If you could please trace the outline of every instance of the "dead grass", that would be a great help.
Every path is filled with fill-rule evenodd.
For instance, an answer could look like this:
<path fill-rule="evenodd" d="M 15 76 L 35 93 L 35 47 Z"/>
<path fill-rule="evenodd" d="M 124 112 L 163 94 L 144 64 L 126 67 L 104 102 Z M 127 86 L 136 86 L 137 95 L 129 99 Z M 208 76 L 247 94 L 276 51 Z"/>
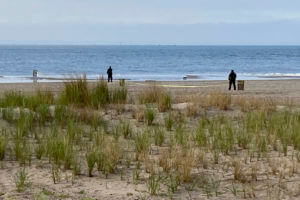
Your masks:
<path fill-rule="evenodd" d="M 143 122 L 145 117 L 145 113 L 144 108 L 140 107 L 135 107 L 132 111 L 132 117 L 138 121 L 139 122 Z"/>
<path fill-rule="evenodd" d="M 267 112 L 269 111 L 273 111 L 276 109 L 276 105 L 278 104 L 275 99 L 271 98 L 253 97 L 241 96 L 237 96 L 233 98 L 233 103 L 234 105 L 238 105 L 243 112 L 248 112 L 252 110 L 263 110 Z"/>
<path fill-rule="evenodd" d="M 170 93 L 169 93 L 164 89 L 155 85 L 152 85 L 142 90 L 138 95 L 138 99 L 140 104 L 147 104 L 156 103 L 157 105 L 158 110 L 161 112 L 165 112 L 171 110 L 172 106 L 172 101 Z"/>
<path fill-rule="evenodd" d="M 227 110 L 231 104 L 231 95 L 223 92 L 224 91 L 213 90 L 215 91 L 212 91 L 207 95 L 198 94 L 186 96 L 185 97 L 177 98 L 177 102 L 184 102 L 184 103 L 188 102 L 190 106 L 194 105 L 194 109 L 193 107 L 191 107 L 187 109 L 195 110 L 195 107 L 209 108 L 210 107 L 217 107 L 221 110 Z"/>
<path fill-rule="evenodd" d="M 186 112 L 185 112 L 187 117 L 196 117 L 198 113 L 198 109 L 197 104 L 193 103 L 188 103 L 186 108 Z"/>
<path fill-rule="evenodd" d="M 191 150 L 186 153 L 186 154 L 182 156 L 181 161 L 181 165 L 179 169 L 179 173 L 181 176 L 183 182 L 190 182 L 192 178 L 192 171 L 194 167 L 195 159 L 195 152 L 192 150 Z"/>
<path fill-rule="evenodd" d="M 241 181 L 239 182 L 245 183 L 246 181 L 246 177 L 244 173 L 240 159 L 236 158 L 235 158 L 232 163 L 233 169 L 233 174 L 234 180 Z"/>
<path fill-rule="evenodd" d="M 227 110 L 229 107 L 231 103 L 231 95 L 220 91 L 213 91 L 209 93 L 208 99 L 209 105 L 215 106 L 219 108 L 221 110 Z"/>
<path fill-rule="evenodd" d="M 232 97 L 228 94 L 217 91 L 213 91 L 207 95 L 195 95 L 187 97 L 184 101 L 188 103 L 188 107 L 164 113 L 165 109 L 160 109 L 160 100 L 152 98 L 163 97 L 165 93 L 159 89 L 153 88 L 142 95 L 142 102 L 152 102 L 152 105 L 124 105 L 123 103 L 106 106 L 105 112 L 95 107 L 82 107 L 65 105 L 53 114 L 60 116 L 47 119 L 45 123 L 39 124 L 34 117 L 35 113 L 32 108 L 28 108 L 33 114 L 29 120 L 23 113 L 19 113 L 19 117 L 11 118 L 6 115 L 15 115 L 13 107 L 7 114 L 3 109 L 2 113 L 11 132 L 0 132 L 0 158 L 5 170 L 12 163 L 16 162 L 23 166 L 33 165 L 32 170 L 40 170 L 46 175 L 49 171 L 49 176 L 65 190 L 90 184 L 106 185 L 107 189 L 117 193 L 113 188 L 113 184 L 125 184 L 132 192 L 132 198 L 140 199 L 135 193 L 147 190 L 153 195 L 152 199 L 173 198 L 184 198 L 186 194 L 191 199 L 201 196 L 221 198 L 240 198 L 257 196 L 264 198 L 267 186 L 266 182 L 275 185 L 280 185 L 281 197 L 287 197 L 288 190 L 283 183 L 288 182 L 294 183 L 299 178 L 300 148 L 299 130 L 300 114 L 292 109 L 281 110 L 276 110 L 279 104 L 276 100 L 268 98 L 237 96 Z M 63 176 L 68 173 L 72 175 L 72 188 Z M 163 107 L 169 108 L 171 97 L 167 97 Z M 12 95 L 11 99 L 15 99 L 19 106 L 21 97 Z M 205 108 L 205 115 L 200 115 L 199 110 Z M 83 185 L 74 183 L 77 181 L 83 181 Z M 32 197 L 29 189 L 26 194 Z M 119 93 L 124 101 L 123 92 Z M 131 198 L 126 195 L 119 198 Z M 72 199 L 83 199 L 77 196 Z M 49 102 L 57 103 L 49 98 Z M 70 194 L 74 194 L 74 190 L 70 190 Z M 84 175 L 93 177 L 87 179 Z M 289 104 L 293 109 L 294 104 Z"/>
<path fill-rule="evenodd" d="M 160 152 L 159 161 L 159 166 L 162 167 L 163 171 L 165 172 L 169 172 L 172 168 L 172 160 L 170 152 L 167 150 L 162 150 L 161 154 Z"/>
<path fill-rule="evenodd" d="M 154 103 L 158 102 L 158 101 L 163 93 L 163 89 L 162 88 L 155 85 L 148 87 L 142 90 L 138 95 L 138 99 L 140 104 L 145 104 Z"/>

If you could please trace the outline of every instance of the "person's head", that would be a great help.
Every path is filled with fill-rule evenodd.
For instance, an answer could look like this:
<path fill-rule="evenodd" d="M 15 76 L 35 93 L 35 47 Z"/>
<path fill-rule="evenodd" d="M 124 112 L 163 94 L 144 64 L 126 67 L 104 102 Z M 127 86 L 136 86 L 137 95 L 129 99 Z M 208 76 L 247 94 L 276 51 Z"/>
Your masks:
<path fill-rule="evenodd" d="M 234 70 L 231 70 L 231 73 L 234 73 Z"/>

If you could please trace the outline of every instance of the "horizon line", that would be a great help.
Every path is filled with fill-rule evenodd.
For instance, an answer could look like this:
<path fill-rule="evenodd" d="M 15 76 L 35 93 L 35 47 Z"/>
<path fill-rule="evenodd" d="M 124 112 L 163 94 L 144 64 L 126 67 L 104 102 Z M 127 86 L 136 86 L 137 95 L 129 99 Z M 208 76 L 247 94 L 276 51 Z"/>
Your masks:
<path fill-rule="evenodd" d="M 300 44 L 121 44 L 123 43 L 115 44 L 92 44 L 84 43 L 80 44 L 70 43 L 61 43 L 45 44 L 47 43 L 39 44 L 35 44 L 27 43 L 29 44 L 22 43 L 18 44 L 14 43 L 15 44 L 4 43 L 0 43 L 0 46 L 300 46 Z"/>

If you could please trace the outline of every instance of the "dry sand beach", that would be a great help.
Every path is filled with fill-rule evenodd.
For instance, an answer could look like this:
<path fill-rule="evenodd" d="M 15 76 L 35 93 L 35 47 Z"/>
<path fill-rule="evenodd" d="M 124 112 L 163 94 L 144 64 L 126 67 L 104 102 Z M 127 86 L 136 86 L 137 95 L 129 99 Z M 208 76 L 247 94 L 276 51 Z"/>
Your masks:
<path fill-rule="evenodd" d="M 228 87 L 228 81 L 163 81 L 149 82 L 145 81 L 139 82 L 128 81 L 127 85 L 129 93 L 137 93 L 142 90 L 146 87 L 155 84 L 159 86 L 167 89 L 177 96 L 195 94 L 195 93 L 202 94 L 200 93 L 206 94 L 213 90 L 227 91 Z M 231 93 L 234 95 L 256 95 L 261 97 L 265 97 L 288 98 L 292 98 L 300 101 L 300 79 L 291 79 L 287 80 L 250 80 L 245 82 L 245 91 L 237 91 Z M 9 91 L 21 91 L 27 93 L 35 92 L 36 89 L 45 90 L 49 90 L 55 92 L 59 92 L 62 90 L 63 84 L 62 82 L 50 83 L 40 83 L 0 83 L 0 94 Z M 112 83 L 114 84 L 118 84 L 118 80 Z M 93 81 L 89 84 L 93 85 Z"/>
<path fill-rule="evenodd" d="M 111 103 L 103 107 L 97 108 L 67 105 L 80 119 L 70 123 L 75 129 L 73 138 L 74 146 L 71 151 L 77 151 L 69 167 L 66 160 L 60 160 L 61 164 L 55 163 L 55 156 L 48 152 L 47 136 L 56 128 L 66 135 L 73 128 L 66 125 L 53 128 L 52 124 L 56 109 L 49 103 L 49 119 L 40 122 L 42 113 L 35 108 L 38 118 L 22 137 L 30 147 L 25 147 L 25 142 L 19 147 L 30 154 L 22 161 L 22 156 L 18 157 L 16 153 L 16 141 L 22 107 L 15 104 L 13 112 L 19 116 L 11 120 L 2 107 L 0 126 L 2 130 L 1 137 L 6 143 L 2 162 L 0 159 L 0 199 L 134 199 L 300 199 L 300 176 L 299 131 L 300 117 L 299 113 L 300 95 L 300 80 L 253 80 L 245 82 L 245 91 L 228 91 L 228 81 L 198 81 L 126 82 L 127 94 L 125 102 Z M 14 91 L 26 96 L 35 95 L 36 91 L 53 92 L 55 100 L 65 91 L 65 83 L 0 83 L 0 91 L 2 98 L 9 92 Z M 89 178 L 89 160 L 95 152 L 101 151 L 107 160 L 117 157 L 110 163 L 115 165 L 107 173 L 104 163 L 101 169 L 99 158 L 94 161 Z M 169 95 L 172 106 L 168 106 L 168 97 L 162 104 L 159 100 L 147 103 L 152 93 L 158 93 L 157 98 L 164 94 Z M 94 148 L 89 148 L 96 144 L 96 135 L 105 132 L 103 142 Z M 111 88 L 121 87 L 117 81 L 107 86 Z M 90 121 L 91 116 L 98 116 L 96 124 Z M 89 89 L 98 85 L 94 82 L 89 82 Z M 79 166 L 79 171 L 74 170 L 76 158 Z M 69 123 L 67 118 L 63 118 L 60 123 L 65 124 Z M 41 157 L 37 158 L 39 147 L 42 148 Z M 105 121 L 106 127 L 102 129 L 102 121 Z M 152 111 L 154 120 L 149 119 Z M 25 177 L 22 185 L 22 172 Z M 221 143 L 226 140 L 228 144 Z"/>

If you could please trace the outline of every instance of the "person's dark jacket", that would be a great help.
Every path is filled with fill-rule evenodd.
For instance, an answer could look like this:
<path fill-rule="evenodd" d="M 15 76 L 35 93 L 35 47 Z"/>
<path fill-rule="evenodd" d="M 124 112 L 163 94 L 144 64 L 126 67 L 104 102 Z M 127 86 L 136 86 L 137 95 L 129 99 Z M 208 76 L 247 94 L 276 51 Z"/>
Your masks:
<path fill-rule="evenodd" d="M 235 82 L 236 78 L 236 76 L 235 72 L 231 72 L 229 75 L 229 76 L 228 80 L 234 82 Z"/>
<path fill-rule="evenodd" d="M 109 68 L 107 71 L 108 76 L 112 76 L 112 68 Z"/>

